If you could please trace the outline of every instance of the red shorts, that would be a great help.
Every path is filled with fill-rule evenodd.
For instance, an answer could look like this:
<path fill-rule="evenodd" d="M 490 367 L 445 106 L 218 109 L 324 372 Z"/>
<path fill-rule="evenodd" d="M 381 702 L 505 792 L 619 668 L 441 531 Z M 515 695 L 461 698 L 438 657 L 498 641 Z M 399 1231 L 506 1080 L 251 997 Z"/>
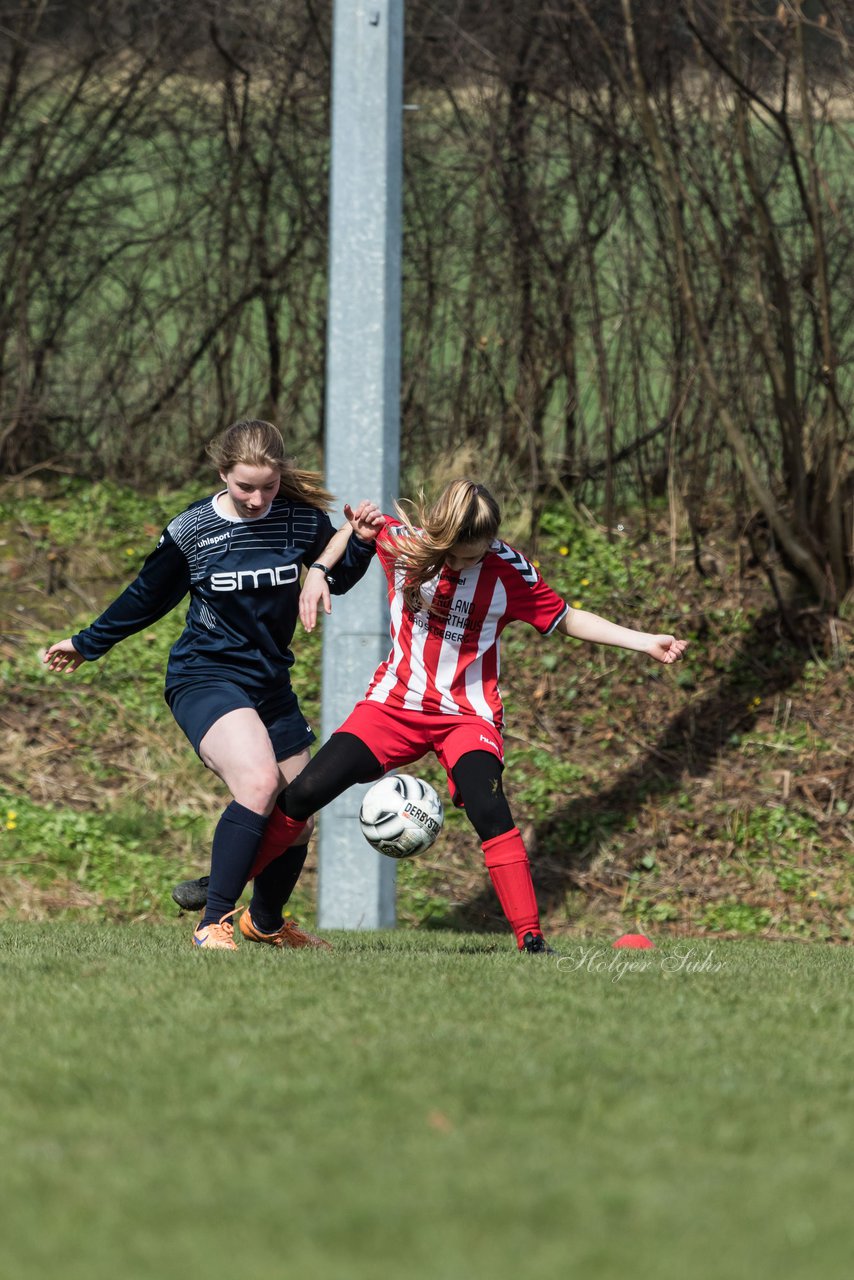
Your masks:
<path fill-rule="evenodd" d="M 406 710 L 369 700 L 361 700 L 336 732 L 349 732 L 364 741 L 387 772 L 419 760 L 430 751 L 434 752 L 448 775 L 451 797 L 456 798 L 451 772 L 462 756 L 473 751 L 486 751 L 495 754 L 503 766 L 503 740 L 495 725 L 476 715 L 454 715 Z"/>

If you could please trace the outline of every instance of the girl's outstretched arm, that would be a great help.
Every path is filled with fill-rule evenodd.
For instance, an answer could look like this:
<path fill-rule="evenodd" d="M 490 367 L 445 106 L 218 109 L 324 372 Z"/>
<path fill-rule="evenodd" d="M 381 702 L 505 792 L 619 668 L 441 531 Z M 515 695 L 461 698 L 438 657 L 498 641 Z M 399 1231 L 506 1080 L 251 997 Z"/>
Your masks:
<path fill-rule="evenodd" d="M 373 542 L 384 523 L 384 518 L 379 508 L 369 500 L 364 500 L 354 509 L 346 502 L 343 509 L 348 522 L 336 531 L 317 561 L 325 569 L 313 568 L 308 569 L 299 600 L 299 616 L 305 630 L 310 633 L 316 624 L 319 606 L 327 614 L 331 613 L 331 595 L 324 570 L 330 570 L 339 562 L 346 552 L 351 535 L 355 533 L 362 542 Z"/>
<path fill-rule="evenodd" d="M 670 664 L 680 659 L 688 643 L 669 634 L 653 634 L 625 627 L 587 611 L 568 607 L 567 612 L 558 624 L 556 629 L 571 637 L 589 642 L 610 645 L 644 653 L 662 663 Z"/>
<path fill-rule="evenodd" d="M 92 624 L 69 638 L 52 644 L 43 654 L 43 660 L 50 671 L 71 673 L 84 661 L 92 661 L 104 655 L 113 645 L 153 624 L 163 617 L 183 599 L 190 587 L 190 573 L 186 557 L 177 546 L 167 530 L 162 536 L 157 546 L 146 559 L 138 575 Z"/>

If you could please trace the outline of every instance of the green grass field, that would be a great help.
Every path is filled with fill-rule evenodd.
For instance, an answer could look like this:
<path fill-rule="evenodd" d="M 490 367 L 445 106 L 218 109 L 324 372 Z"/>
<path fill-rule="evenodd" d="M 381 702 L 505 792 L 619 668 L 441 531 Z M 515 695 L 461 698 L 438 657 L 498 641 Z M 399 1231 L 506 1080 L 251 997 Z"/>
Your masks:
<path fill-rule="evenodd" d="M 503 938 L 419 931 L 337 936 L 334 954 L 279 953 L 245 946 L 238 955 L 193 953 L 182 926 L 0 925 L 3 1016 L 0 1124 L 5 1274 L 28 1280 L 59 1273 L 65 1279 L 311 1276 L 318 1280 L 501 1280 L 519 1277 L 656 1277 L 660 1280 L 831 1280 L 851 1274 L 852 1023 L 850 950 L 819 945 L 673 942 L 653 952 L 618 953 L 601 943 L 565 942 L 561 960 L 520 959 Z"/>

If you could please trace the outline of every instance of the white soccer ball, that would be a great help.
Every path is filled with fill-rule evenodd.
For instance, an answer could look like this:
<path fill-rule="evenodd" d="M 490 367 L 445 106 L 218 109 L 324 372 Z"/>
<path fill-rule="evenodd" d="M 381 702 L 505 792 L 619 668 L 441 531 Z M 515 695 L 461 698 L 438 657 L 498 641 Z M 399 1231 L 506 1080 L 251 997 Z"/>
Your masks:
<path fill-rule="evenodd" d="M 373 785 L 364 797 L 360 810 L 359 819 L 362 832 L 372 847 L 382 854 L 397 859 L 406 858 L 423 852 L 431 846 L 441 832 L 444 818 L 443 804 L 434 788 L 422 780 L 405 774 L 389 774 Z"/>

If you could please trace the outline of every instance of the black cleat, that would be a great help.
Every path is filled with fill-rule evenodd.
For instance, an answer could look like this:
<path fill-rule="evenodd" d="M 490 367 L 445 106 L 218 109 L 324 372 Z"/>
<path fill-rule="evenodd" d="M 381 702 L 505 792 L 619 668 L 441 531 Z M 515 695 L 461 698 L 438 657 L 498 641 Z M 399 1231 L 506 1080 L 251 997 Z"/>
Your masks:
<path fill-rule="evenodd" d="M 519 952 L 530 954 L 541 954 L 554 955 L 558 954 L 547 943 L 543 935 L 529 932 L 524 935 L 523 944 Z"/>
<path fill-rule="evenodd" d="M 207 901 L 207 891 L 209 883 L 209 875 L 198 879 L 184 881 L 176 885 L 172 890 L 172 898 L 182 910 L 190 912 L 203 910 Z"/>

